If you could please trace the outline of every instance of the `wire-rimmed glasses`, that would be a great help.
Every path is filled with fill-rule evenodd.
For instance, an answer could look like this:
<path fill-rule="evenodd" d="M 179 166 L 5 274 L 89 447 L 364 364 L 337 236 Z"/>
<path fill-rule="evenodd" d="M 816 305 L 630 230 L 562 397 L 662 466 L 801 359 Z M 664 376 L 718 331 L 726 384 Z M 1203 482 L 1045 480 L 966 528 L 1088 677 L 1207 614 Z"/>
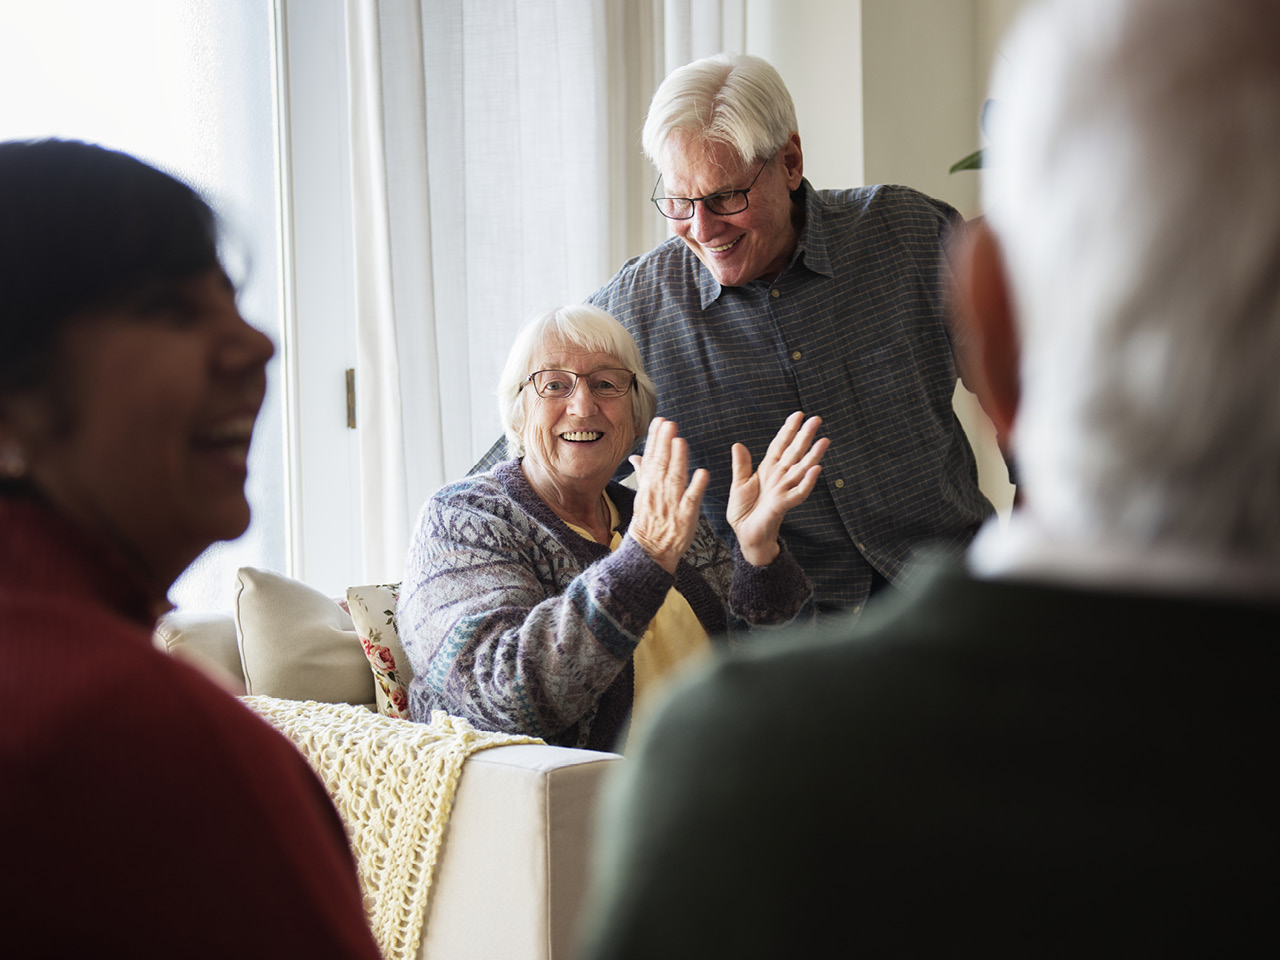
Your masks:
<path fill-rule="evenodd" d="M 550 369 L 537 371 L 529 375 L 521 385 L 532 384 L 539 398 L 554 400 L 566 400 L 573 396 L 580 379 L 585 379 L 592 393 L 596 398 L 605 399 L 625 396 L 636 382 L 636 375 L 630 371 L 622 368 L 606 368 L 583 374 L 565 370 Z"/>
<path fill-rule="evenodd" d="M 745 211 L 749 205 L 748 195 L 769 161 L 765 160 L 746 189 L 725 191 L 697 198 L 667 197 L 659 197 L 651 195 L 651 200 L 665 218 L 676 220 L 687 220 L 693 217 L 696 203 L 702 202 L 708 211 L 718 216 L 730 216 Z M 655 195 L 661 180 L 661 175 L 652 190 Z"/>

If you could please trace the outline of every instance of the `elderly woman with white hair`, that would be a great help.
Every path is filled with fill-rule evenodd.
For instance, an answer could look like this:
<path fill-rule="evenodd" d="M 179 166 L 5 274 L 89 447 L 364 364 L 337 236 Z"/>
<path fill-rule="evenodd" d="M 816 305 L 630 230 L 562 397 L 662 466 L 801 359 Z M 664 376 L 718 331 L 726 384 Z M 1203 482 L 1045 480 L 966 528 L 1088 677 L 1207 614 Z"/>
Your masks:
<path fill-rule="evenodd" d="M 709 474 L 702 468 L 689 475 L 687 446 L 672 422 L 653 417 L 657 400 L 633 339 L 612 315 L 584 304 L 551 310 L 523 327 L 510 352 L 498 393 L 510 460 L 439 490 L 423 507 L 411 545 L 397 613 L 401 637 L 415 673 L 410 689 L 410 714 L 423 721 L 437 708 L 467 719 L 478 727 L 540 737 L 553 744 L 608 750 L 624 743 L 633 708 L 641 708 L 675 669 L 730 633 L 759 625 L 782 625 L 813 616 L 812 586 L 777 536 L 783 517 L 813 490 L 828 441 L 815 439 L 821 420 L 796 412 L 785 421 L 754 473 L 747 448 L 734 444 L 728 515 L 738 543 L 731 551 L 698 513 Z M 629 458 L 637 473 L 635 491 L 611 479 L 648 424 L 645 454 Z"/>

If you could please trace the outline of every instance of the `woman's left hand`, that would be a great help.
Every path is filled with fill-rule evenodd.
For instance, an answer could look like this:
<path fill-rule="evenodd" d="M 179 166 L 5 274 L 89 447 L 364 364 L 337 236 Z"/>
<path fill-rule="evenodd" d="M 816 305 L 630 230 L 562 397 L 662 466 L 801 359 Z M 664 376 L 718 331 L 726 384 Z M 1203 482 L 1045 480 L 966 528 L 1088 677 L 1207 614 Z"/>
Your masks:
<path fill-rule="evenodd" d="M 744 558 L 754 566 L 765 566 L 773 562 L 780 551 L 778 540 L 781 523 L 787 512 L 805 501 L 813 489 L 822 468 L 819 463 L 829 445 L 828 438 L 814 439 L 822 420 L 816 416 L 805 420 L 802 411 L 789 416 L 770 444 L 765 456 L 753 474 L 750 454 L 742 443 L 734 443 L 732 450 L 733 477 L 727 508 L 727 519 L 736 536 Z"/>

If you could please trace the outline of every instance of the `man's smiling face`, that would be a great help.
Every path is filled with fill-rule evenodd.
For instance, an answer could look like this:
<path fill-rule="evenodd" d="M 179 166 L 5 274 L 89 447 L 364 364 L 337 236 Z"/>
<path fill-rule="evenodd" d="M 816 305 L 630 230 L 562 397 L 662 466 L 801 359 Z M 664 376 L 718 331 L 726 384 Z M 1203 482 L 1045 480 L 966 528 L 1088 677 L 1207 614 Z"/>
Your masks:
<path fill-rule="evenodd" d="M 706 142 L 701 136 L 685 130 L 675 130 L 667 141 L 660 193 L 669 196 L 695 198 L 750 187 L 748 209 L 725 217 L 709 212 L 704 203 L 696 203 L 692 219 L 669 221 L 676 232 L 723 286 L 739 286 L 760 278 L 772 279 L 784 268 L 796 245 L 799 233 L 793 223 L 790 192 L 801 185 L 803 164 L 798 135 L 794 135 L 760 170 L 760 161 L 744 162 L 728 144 Z"/>

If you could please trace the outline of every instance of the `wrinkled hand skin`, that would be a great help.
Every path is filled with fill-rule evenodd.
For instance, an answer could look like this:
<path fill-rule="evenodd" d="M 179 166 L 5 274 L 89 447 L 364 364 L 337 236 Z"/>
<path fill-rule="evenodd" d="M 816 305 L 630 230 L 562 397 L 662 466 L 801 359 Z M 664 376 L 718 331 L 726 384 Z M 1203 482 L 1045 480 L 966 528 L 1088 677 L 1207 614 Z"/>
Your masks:
<path fill-rule="evenodd" d="M 650 423 L 643 456 L 632 456 L 628 459 L 637 473 L 638 487 L 628 534 L 666 571 L 674 575 L 679 562 L 693 541 L 698 526 L 700 505 L 709 480 L 707 470 L 699 469 L 689 476 L 687 443 L 680 437 L 675 423 L 657 416 Z"/>
<path fill-rule="evenodd" d="M 736 535 L 744 558 L 755 566 L 765 566 L 773 562 L 780 551 L 778 540 L 781 523 L 787 512 L 805 501 L 814 488 L 821 471 L 820 461 L 829 446 L 828 438 L 815 439 L 822 418 L 815 416 L 805 420 L 802 412 L 798 411 L 789 416 L 771 442 L 756 471 L 752 474 L 750 453 L 742 443 L 735 443 L 732 448 L 733 476 L 726 514 L 728 522 Z"/>

